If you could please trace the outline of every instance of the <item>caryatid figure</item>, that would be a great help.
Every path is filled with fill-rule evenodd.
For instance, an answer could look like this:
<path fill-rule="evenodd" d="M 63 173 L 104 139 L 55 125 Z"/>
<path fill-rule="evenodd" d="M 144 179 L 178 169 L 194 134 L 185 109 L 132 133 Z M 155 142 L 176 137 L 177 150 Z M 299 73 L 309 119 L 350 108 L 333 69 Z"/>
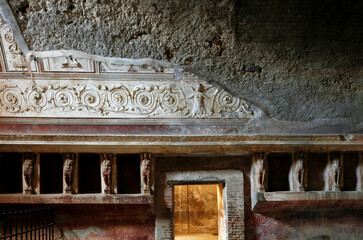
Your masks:
<path fill-rule="evenodd" d="M 101 158 L 102 164 L 101 169 L 102 167 L 102 175 L 105 186 L 104 192 L 109 194 L 111 190 L 112 176 L 112 161 L 113 155 L 111 154 L 101 154 Z"/>
<path fill-rule="evenodd" d="M 72 191 L 73 174 L 74 170 L 74 164 L 75 154 L 71 153 L 66 153 L 64 156 L 65 160 L 64 165 L 65 165 L 64 170 L 64 178 L 66 185 L 65 191 L 68 193 L 71 193 Z"/>
<path fill-rule="evenodd" d="M 331 163 L 331 167 L 330 172 L 333 184 L 332 185 L 332 190 L 337 191 L 337 190 L 339 191 L 341 186 L 340 185 L 340 176 L 341 172 L 340 159 L 340 153 L 338 152 L 332 152 L 331 155 L 331 159 L 332 159 Z"/>
<path fill-rule="evenodd" d="M 151 169 L 151 153 L 143 153 L 141 154 L 142 166 L 142 178 L 144 186 L 144 192 L 150 192 L 151 186 L 150 187 Z"/>
<path fill-rule="evenodd" d="M 297 152 L 296 154 L 295 152 L 295 174 L 294 176 L 297 183 L 297 190 L 300 191 L 304 191 L 304 180 L 305 166 L 304 168 L 305 153 L 301 152 Z"/>
<path fill-rule="evenodd" d="M 264 191 L 265 173 L 264 161 L 265 161 L 263 152 L 257 152 L 259 153 L 255 153 L 256 164 L 255 165 L 255 180 L 257 184 L 258 191 Z"/>
<path fill-rule="evenodd" d="M 24 158 L 24 164 L 23 173 L 25 181 L 26 186 L 25 191 L 27 193 L 32 193 L 33 189 L 34 168 L 35 156 L 35 154 L 29 153 L 25 153 Z"/>

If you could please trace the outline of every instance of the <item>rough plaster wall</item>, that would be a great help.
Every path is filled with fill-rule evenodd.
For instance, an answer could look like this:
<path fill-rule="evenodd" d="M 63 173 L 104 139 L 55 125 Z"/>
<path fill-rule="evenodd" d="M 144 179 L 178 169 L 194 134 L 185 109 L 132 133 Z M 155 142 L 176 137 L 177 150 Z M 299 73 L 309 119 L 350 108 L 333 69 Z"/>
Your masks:
<path fill-rule="evenodd" d="M 295 240 L 343 240 L 350 239 L 354 240 L 363 239 L 363 214 L 362 210 L 358 211 L 345 210 L 330 210 L 318 209 L 299 212 L 300 205 L 297 205 L 294 212 L 272 212 L 268 215 L 259 214 L 251 211 L 250 190 L 250 168 L 251 161 L 249 156 L 243 157 L 191 158 L 179 157 L 157 158 L 157 171 L 171 171 L 176 170 L 180 171 L 197 170 L 201 169 L 205 170 L 228 169 L 241 169 L 243 173 L 244 177 L 245 209 L 245 228 L 246 239 L 253 240 L 269 240 L 274 239 Z"/>
<path fill-rule="evenodd" d="M 74 49 L 105 56 L 143 58 L 148 57 L 187 65 L 194 72 L 225 88 L 238 96 L 246 97 L 266 110 L 273 118 L 292 121 L 307 121 L 321 119 L 345 118 L 357 123 L 363 119 L 362 114 L 358 110 L 363 104 L 362 84 L 363 72 L 362 66 L 363 44 L 361 23 L 363 19 L 363 1 L 304 1 L 254 0 L 234 1 L 230 0 L 218 1 L 209 0 L 199 1 L 190 0 L 186 1 L 173 0 L 169 1 L 153 0 L 148 1 L 130 0 L 123 1 L 69 0 L 51 1 L 43 0 L 33 1 L 11 0 L 10 3 L 20 25 L 26 40 L 32 50 Z"/>

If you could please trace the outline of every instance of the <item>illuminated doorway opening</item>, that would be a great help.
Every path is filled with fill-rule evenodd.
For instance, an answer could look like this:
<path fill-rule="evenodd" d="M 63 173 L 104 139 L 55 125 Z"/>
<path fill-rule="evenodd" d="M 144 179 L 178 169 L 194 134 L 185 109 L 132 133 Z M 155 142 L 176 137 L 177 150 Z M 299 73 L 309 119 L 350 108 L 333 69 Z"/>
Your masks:
<path fill-rule="evenodd" d="M 195 184 L 191 185 L 174 185 L 174 236 L 175 240 L 220 240 L 224 239 L 225 224 L 224 217 L 224 208 L 222 192 L 223 188 L 222 184 Z"/>

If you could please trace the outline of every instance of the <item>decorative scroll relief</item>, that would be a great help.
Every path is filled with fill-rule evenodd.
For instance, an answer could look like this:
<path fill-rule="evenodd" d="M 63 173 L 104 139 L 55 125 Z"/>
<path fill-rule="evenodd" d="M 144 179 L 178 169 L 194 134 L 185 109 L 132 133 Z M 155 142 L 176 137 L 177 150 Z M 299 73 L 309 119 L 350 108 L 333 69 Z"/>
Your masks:
<path fill-rule="evenodd" d="M 0 35 L 1 41 L 2 53 L 6 66 L 6 70 L 9 71 L 23 72 L 28 71 L 28 67 L 25 58 L 23 54 L 19 49 L 15 41 L 15 39 L 13 35 L 13 32 L 9 25 L 5 23 L 5 22 L 1 17 L 0 20 Z M 30 65 L 33 72 L 37 70 L 36 65 L 34 61 L 31 61 Z"/>
<path fill-rule="evenodd" d="M 31 88 L 29 83 L 21 80 L 0 81 L 0 116 L 35 117 L 68 117 L 117 118 L 235 118 L 253 118 L 254 114 L 250 106 L 245 100 L 234 97 L 223 90 L 215 88 L 204 81 L 137 81 L 93 81 L 89 80 L 65 81 L 37 81 L 36 87 Z"/>

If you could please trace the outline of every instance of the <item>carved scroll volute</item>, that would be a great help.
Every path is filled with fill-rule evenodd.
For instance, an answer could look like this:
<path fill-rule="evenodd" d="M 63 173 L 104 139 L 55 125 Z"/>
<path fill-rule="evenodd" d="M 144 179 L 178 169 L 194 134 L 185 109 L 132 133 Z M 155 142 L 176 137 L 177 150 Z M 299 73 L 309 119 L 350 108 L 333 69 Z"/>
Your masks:
<path fill-rule="evenodd" d="M 330 152 L 329 155 L 329 165 L 328 178 L 328 182 L 329 190 L 334 191 L 340 191 L 343 185 L 343 156 L 341 152 Z"/>
<path fill-rule="evenodd" d="M 76 160 L 76 154 L 74 153 L 64 153 L 63 156 L 63 160 L 64 172 L 63 170 L 64 176 L 64 192 L 68 194 L 76 193 L 76 180 L 75 182 L 76 176 L 76 171 L 77 167 Z"/>
<path fill-rule="evenodd" d="M 256 192 L 264 192 L 267 188 L 267 166 L 266 153 L 262 152 L 257 152 L 253 154 L 252 169 L 252 175 L 253 191 Z"/>
<path fill-rule="evenodd" d="M 36 177 L 36 154 L 34 153 L 24 153 L 23 156 L 23 175 L 24 189 L 24 193 L 26 194 L 30 194 L 35 193 L 34 189 Z"/>
<path fill-rule="evenodd" d="M 103 191 L 105 194 L 109 194 L 111 193 L 112 185 L 112 172 L 113 158 L 113 154 L 105 153 L 104 154 L 100 154 L 101 160 L 101 169 L 102 185 Z"/>
<path fill-rule="evenodd" d="M 295 152 L 293 160 L 293 172 L 292 170 L 293 176 L 293 190 L 296 191 L 305 191 L 307 184 L 307 171 L 306 167 L 307 161 L 307 156 L 306 152 Z"/>
<path fill-rule="evenodd" d="M 145 194 L 151 194 L 151 190 L 152 174 L 152 158 L 151 153 L 141 153 L 140 158 L 141 156 L 141 176 L 143 188 L 142 186 L 142 192 Z"/>

